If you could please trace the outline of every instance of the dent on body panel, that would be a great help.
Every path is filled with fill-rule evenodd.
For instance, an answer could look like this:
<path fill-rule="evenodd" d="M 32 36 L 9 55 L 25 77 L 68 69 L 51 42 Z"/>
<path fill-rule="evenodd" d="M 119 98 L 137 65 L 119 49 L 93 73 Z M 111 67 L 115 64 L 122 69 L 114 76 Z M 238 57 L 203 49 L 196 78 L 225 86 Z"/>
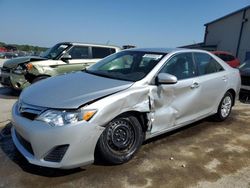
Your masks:
<path fill-rule="evenodd" d="M 176 114 L 176 119 L 175 123 L 177 124 L 182 123 L 192 116 L 197 113 L 196 110 L 198 108 L 200 101 L 199 103 L 199 99 L 200 91 L 201 87 L 195 89 L 191 89 L 190 86 L 193 81 L 187 81 L 189 80 L 185 81 L 181 82 L 183 83 L 178 82 L 180 83 L 176 86 L 179 88 L 175 90 L 175 97 L 179 99 L 175 101 L 173 106 L 178 112 L 177 116 Z"/>
<path fill-rule="evenodd" d="M 178 112 L 173 106 L 173 102 L 175 98 L 174 92 L 174 88 L 170 86 L 168 89 L 163 89 L 163 86 L 159 85 L 161 86 L 151 86 L 149 93 L 149 94 L 151 101 L 151 109 L 150 116 L 152 124 L 151 132 L 157 132 L 167 128 L 168 126 L 172 126 L 174 123 Z"/>
<path fill-rule="evenodd" d="M 38 74 L 53 75 L 55 75 L 55 69 L 50 67 L 51 66 L 36 66 L 38 71 Z"/>
<path fill-rule="evenodd" d="M 129 89 L 110 96 L 99 101 L 95 104 L 100 111 L 92 121 L 98 124 L 100 123 L 98 123 L 101 119 L 102 121 L 102 125 L 104 125 L 119 115 L 126 112 L 131 111 L 144 112 L 149 113 L 150 111 L 150 107 L 149 90 L 148 86 L 144 86 L 144 87 Z"/>

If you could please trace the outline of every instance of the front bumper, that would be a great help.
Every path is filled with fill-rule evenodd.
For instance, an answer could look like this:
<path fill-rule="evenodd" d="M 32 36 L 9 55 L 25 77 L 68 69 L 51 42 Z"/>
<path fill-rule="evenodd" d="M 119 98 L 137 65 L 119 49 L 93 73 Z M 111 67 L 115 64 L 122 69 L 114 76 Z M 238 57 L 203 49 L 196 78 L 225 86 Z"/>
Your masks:
<path fill-rule="evenodd" d="M 11 83 L 13 88 L 17 90 L 21 90 L 31 85 L 29 81 L 28 83 L 28 80 L 26 80 L 25 76 L 21 74 L 17 74 L 11 73 L 10 77 Z"/>
<path fill-rule="evenodd" d="M 10 71 L 9 72 L 5 72 L 2 70 L 0 74 L 0 83 L 4 86 L 11 87 L 17 90 L 21 90 L 30 85 L 30 83 L 26 80 L 24 75 L 20 74 L 16 74 Z"/>
<path fill-rule="evenodd" d="M 84 122 L 80 122 L 74 125 L 68 125 L 60 127 L 52 127 L 43 122 L 34 120 L 30 120 L 21 116 L 17 109 L 17 103 L 13 106 L 12 113 L 12 121 L 13 127 L 11 132 L 13 141 L 17 148 L 28 161 L 33 164 L 41 166 L 56 168 L 64 168 L 66 169 L 78 167 L 93 163 L 94 159 L 94 153 L 97 141 L 105 128 L 90 123 Z M 56 162 L 48 160 L 48 155 L 52 153 L 53 151 L 56 156 L 55 148 L 62 147 L 67 146 L 61 160 Z"/>

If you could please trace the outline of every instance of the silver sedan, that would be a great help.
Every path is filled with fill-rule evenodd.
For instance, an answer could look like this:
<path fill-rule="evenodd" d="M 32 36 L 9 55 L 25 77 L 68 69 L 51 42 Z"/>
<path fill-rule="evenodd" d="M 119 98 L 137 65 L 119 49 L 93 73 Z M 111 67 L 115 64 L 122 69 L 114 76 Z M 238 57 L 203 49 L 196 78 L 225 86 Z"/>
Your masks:
<path fill-rule="evenodd" d="M 13 106 L 12 115 L 12 137 L 15 144 L 18 149 L 30 163 L 42 166 L 58 168 L 74 168 L 92 163 L 96 156 L 110 163 L 119 164 L 129 161 L 145 140 L 186 125 L 211 115 L 216 121 L 224 121 L 229 115 L 240 90 L 240 78 L 239 71 L 230 67 L 220 59 L 208 52 L 200 50 L 176 49 L 130 49 L 111 55 L 83 71 L 55 77 L 41 81 L 24 90 L 21 94 L 18 102 Z"/>

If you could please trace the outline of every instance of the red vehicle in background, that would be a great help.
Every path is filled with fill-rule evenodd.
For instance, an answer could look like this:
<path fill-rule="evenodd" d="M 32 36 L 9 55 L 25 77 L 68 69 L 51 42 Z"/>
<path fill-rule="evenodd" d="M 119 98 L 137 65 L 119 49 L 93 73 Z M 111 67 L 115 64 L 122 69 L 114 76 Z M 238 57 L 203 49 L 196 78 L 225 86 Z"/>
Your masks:
<path fill-rule="evenodd" d="M 0 47 L 0 52 L 7 52 L 7 49 L 4 47 Z"/>
<path fill-rule="evenodd" d="M 237 68 L 240 64 L 240 62 L 238 58 L 234 57 L 231 53 L 223 51 L 213 51 L 211 52 L 220 58 L 232 67 L 235 68 Z"/>

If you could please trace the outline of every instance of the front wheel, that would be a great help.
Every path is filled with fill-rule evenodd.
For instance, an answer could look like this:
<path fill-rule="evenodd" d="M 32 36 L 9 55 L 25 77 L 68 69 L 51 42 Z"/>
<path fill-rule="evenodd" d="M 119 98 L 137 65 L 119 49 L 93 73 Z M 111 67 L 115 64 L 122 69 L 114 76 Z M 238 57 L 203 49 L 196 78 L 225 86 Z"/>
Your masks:
<path fill-rule="evenodd" d="M 231 93 L 229 92 L 227 92 L 223 97 L 219 105 L 217 112 L 214 117 L 215 117 L 215 120 L 219 121 L 223 121 L 230 115 L 233 103 L 233 97 Z"/>
<path fill-rule="evenodd" d="M 103 159 L 108 162 L 114 164 L 119 164 L 124 163 L 130 160 L 141 145 L 144 139 L 144 135 L 142 129 L 142 128 L 137 118 L 133 116 L 129 116 L 127 117 L 120 117 L 116 118 L 110 122 L 108 124 L 106 128 L 100 137 L 97 144 L 97 152 L 102 156 L 98 156 L 98 158 Z"/>

